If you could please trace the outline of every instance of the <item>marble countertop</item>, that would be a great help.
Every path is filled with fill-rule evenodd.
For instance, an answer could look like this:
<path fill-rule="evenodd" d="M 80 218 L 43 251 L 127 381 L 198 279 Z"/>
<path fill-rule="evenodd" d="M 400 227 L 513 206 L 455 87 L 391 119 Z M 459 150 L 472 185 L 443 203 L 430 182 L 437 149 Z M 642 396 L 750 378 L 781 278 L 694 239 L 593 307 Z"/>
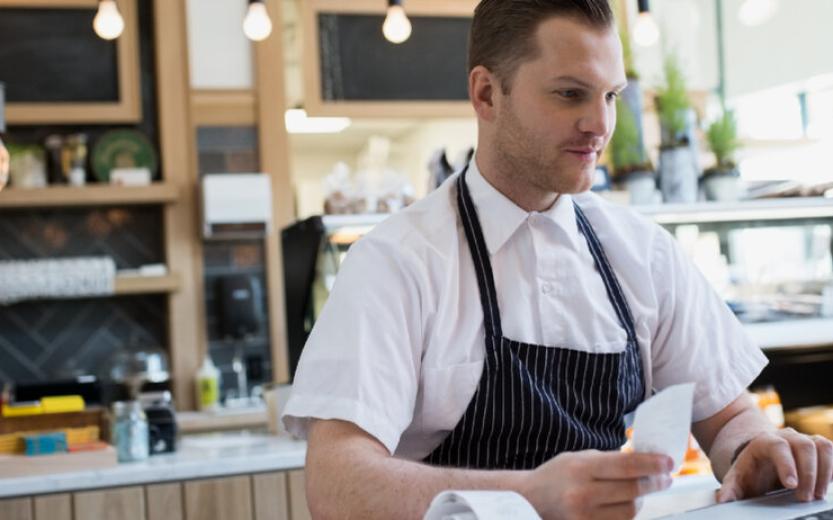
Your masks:
<path fill-rule="evenodd" d="M 293 439 L 287 436 L 276 436 L 258 433 L 235 432 L 204 435 L 190 435 L 182 438 L 175 453 L 152 456 L 146 461 L 119 464 L 109 468 L 66 473 L 0 479 L 0 497 L 23 496 L 41 494 L 194 479 L 240 474 L 298 469 L 303 467 L 306 450 L 306 442 Z"/>

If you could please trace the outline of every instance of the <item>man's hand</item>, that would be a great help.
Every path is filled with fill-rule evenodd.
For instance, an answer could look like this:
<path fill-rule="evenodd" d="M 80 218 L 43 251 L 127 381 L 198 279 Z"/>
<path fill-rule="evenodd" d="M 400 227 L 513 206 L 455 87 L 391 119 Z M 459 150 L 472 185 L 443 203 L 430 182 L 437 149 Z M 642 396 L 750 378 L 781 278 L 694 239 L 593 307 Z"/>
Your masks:
<path fill-rule="evenodd" d="M 587 451 L 562 453 L 528 474 L 519 490 L 544 519 L 632 519 L 638 511 L 638 499 L 644 495 L 668 488 L 671 484 L 670 471 L 674 468 L 672 459 L 664 455 L 637 453 Z"/>
<path fill-rule="evenodd" d="M 808 436 L 797 432 L 790 427 L 779 431 L 761 433 L 754 437 L 740 453 L 723 480 L 723 484 L 717 495 L 718 502 L 725 502 L 757 496 L 782 487 L 795 490 L 796 499 L 803 501 L 823 498 L 833 477 L 833 443 L 822 436 Z"/>

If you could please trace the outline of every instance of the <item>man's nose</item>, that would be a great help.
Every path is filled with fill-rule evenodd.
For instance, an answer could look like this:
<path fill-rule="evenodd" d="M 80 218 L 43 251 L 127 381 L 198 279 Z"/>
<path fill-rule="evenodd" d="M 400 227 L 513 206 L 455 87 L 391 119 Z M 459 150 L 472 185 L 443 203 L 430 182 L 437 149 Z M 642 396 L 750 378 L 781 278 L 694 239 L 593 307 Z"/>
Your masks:
<path fill-rule="evenodd" d="M 590 103 L 588 103 L 578 123 L 578 128 L 581 133 L 588 133 L 597 136 L 604 136 L 608 134 L 611 129 L 614 106 L 605 99 Z"/>

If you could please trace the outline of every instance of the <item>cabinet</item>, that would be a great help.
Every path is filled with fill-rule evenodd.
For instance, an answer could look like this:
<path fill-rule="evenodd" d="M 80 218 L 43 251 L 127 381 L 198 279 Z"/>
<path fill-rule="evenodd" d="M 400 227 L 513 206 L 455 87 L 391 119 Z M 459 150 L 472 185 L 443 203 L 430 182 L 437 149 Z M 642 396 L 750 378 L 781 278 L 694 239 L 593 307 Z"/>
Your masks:
<path fill-rule="evenodd" d="M 306 506 L 303 469 L 287 472 L 273 472 L 180 482 L 163 483 L 30 497 L 0 499 L 0 520 L 172 520 L 195 519 L 205 520 L 220 519 L 252 520 L 309 520 L 311 516 Z"/>

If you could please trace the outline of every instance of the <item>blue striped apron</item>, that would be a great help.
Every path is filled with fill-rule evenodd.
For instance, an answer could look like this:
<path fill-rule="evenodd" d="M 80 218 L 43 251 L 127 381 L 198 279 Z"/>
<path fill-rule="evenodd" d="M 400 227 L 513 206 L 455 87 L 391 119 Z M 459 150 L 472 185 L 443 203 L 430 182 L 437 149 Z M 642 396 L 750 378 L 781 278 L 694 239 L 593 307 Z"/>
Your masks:
<path fill-rule="evenodd" d="M 574 203 L 578 229 L 586 240 L 620 324 L 627 333 L 627 347 L 620 353 L 591 353 L 563 348 L 522 343 L 503 337 L 493 274 L 486 242 L 466 183 L 465 170 L 458 176 L 458 208 L 474 263 L 484 316 L 485 336 L 485 355 L 483 371 L 476 391 L 464 414 L 454 429 L 424 461 L 432 465 L 484 469 L 532 469 L 562 452 L 589 449 L 616 450 L 625 442 L 624 416 L 635 408 L 644 397 L 644 386 L 639 349 L 632 315 L 617 278 L 591 225 L 578 205 Z"/>

